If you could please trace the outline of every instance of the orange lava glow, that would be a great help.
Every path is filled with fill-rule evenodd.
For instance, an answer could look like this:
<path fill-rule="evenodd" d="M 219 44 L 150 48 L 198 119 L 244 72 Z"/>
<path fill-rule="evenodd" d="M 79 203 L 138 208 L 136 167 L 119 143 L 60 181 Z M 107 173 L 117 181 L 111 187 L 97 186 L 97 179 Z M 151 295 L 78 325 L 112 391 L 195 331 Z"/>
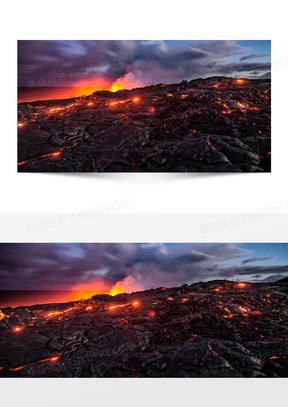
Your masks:
<path fill-rule="evenodd" d="M 22 165 L 28 162 L 36 160 L 40 158 L 42 158 L 50 156 L 57 156 L 61 154 L 61 151 L 58 152 L 50 153 L 37 157 L 29 159 L 25 161 L 20 162 L 16 165 Z"/>
<path fill-rule="evenodd" d="M 97 280 L 85 283 L 78 284 L 72 287 L 69 297 L 68 301 L 77 301 L 81 299 L 88 299 L 95 295 L 102 294 L 108 294 L 111 289 L 111 284 L 110 284 L 106 281 L 103 279 L 97 279 Z"/>
<path fill-rule="evenodd" d="M 91 102 L 86 105 L 89 106 L 93 105 L 93 102 Z"/>
<path fill-rule="evenodd" d="M 244 81 L 243 79 L 237 79 L 236 82 L 237 84 L 241 84 L 245 82 Z"/>
<path fill-rule="evenodd" d="M 245 308 L 240 306 L 239 309 L 244 312 L 248 312 L 249 311 Z"/>
<path fill-rule="evenodd" d="M 63 110 L 66 108 L 64 107 L 56 107 L 51 109 L 47 112 L 49 113 L 53 113 L 57 111 Z"/>
<path fill-rule="evenodd" d="M 24 329 L 20 327 L 15 327 L 14 330 L 15 332 L 19 332 L 20 331 Z"/>
<path fill-rule="evenodd" d="M 122 83 L 121 78 L 120 78 L 116 80 L 112 85 L 110 89 L 110 92 L 117 92 L 118 90 L 122 90 L 123 88 L 123 81 Z"/>
<path fill-rule="evenodd" d="M 132 303 L 121 304 L 110 306 L 107 308 L 110 310 L 114 310 L 120 308 L 126 307 L 131 305 L 136 306 L 140 305 L 141 304 L 137 301 Z"/>
<path fill-rule="evenodd" d="M 36 364 L 45 362 L 46 361 L 55 361 L 59 359 L 59 356 L 55 356 L 57 357 L 53 357 L 45 359 L 32 363 L 22 366 L 16 368 L 12 368 L 8 370 L 15 371 L 20 370 L 26 367 L 31 366 Z"/>
<path fill-rule="evenodd" d="M 119 282 L 115 284 L 112 288 L 109 293 L 110 296 L 114 296 L 118 294 L 123 293 L 123 290 L 121 282 Z"/>
<path fill-rule="evenodd" d="M 74 87 L 75 86 L 73 91 L 69 97 L 75 97 L 84 96 L 82 95 L 88 96 L 97 91 L 106 90 L 110 90 L 112 83 L 111 79 L 102 75 L 103 76 L 98 76 L 94 78 L 92 78 L 82 79 L 75 83 Z"/>
<path fill-rule="evenodd" d="M 20 123 L 19 121 L 18 126 L 19 127 L 21 127 L 25 125 L 27 123 Z"/>
<path fill-rule="evenodd" d="M 92 306 L 88 306 L 87 308 L 86 306 L 86 310 L 91 310 L 92 308 Z"/>
<path fill-rule="evenodd" d="M 139 102 L 140 99 L 138 98 L 132 98 L 134 99 L 119 100 L 121 101 L 110 102 L 110 104 L 108 105 L 113 106 L 120 104 L 122 104 L 126 102 L 130 102 L 132 100 L 134 102 Z"/>
<path fill-rule="evenodd" d="M 238 287 L 245 287 L 246 285 L 246 283 L 240 282 L 239 284 L 238 282 Z"/>
<path fill-rule="evenodd" d="M 237 103 L 238 105 L 239 106 L 243 108 L 245 108 L 245 105 L 241 103 Z"/>

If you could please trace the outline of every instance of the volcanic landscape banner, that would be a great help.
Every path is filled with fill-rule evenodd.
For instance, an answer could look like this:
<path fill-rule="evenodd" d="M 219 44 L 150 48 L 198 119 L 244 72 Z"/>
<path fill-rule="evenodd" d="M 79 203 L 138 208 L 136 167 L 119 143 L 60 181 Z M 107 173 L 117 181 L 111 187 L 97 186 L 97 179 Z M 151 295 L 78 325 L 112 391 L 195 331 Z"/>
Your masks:
<path fill-rule="evenodd" d="M 18 172 L 271 172 L 271 41 L 227 41 L 178 41 L 111 41 L 52 41 L 20 40 L 18 44 Z"/>
<path fill-rule="evenodd" d="M 130 378 L 177 378 L 250 377 L 264 378 L 288 377 L 288 327 L 287 323 L 288 277 L 288 243 L 6 243 L 0 245 L 0 377 L 19 378 L 51 377 Z"/>

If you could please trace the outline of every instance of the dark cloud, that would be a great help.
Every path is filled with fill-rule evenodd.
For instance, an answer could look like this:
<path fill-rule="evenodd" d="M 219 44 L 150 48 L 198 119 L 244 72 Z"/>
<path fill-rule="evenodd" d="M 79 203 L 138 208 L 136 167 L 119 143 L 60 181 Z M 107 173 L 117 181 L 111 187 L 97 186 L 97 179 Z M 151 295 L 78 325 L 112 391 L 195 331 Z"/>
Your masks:
<path fill-rule="evenodd" d="M 123 78 L 124 87 L 144 86 L 164 82 L 176 82 L 184 79 L 188 80 L 217 74 L 226 75 L 233 75 L 247 71 L 264 70 L 269 70 L 269 64 L 251 63 L 245 63 L 252 55 L 240 58 L 240 63 L 227 63 L 225 59 L 246 53 L 248 48 L 242 47 L 234 41 L 175 41 L 170 42 L 158 41 L 18 41 L 18 70 L 19 86 L 27 86 L 28 82 L 35 81 L 43 79 L 46 85 L 69 86 L 75 85 L 78 80 L 90 80 L 90 85 L 104 78 L 111 84 L 119 78 Z M 48 80 L 52 77 L 56 78 L 56 84 Z"/>
<path fill-rule="evenodd" d="M 240 58 L 240 61 L 244 61 L 243 62 L 249 59 L 256 59 L 261 58 L 270 57 L 271 54 L 261 54 L 263 55 L 255 54 L 250 54 L 252 55 L 245 56 Z"/>
<path fill-rule="evenodd" d="M 252 257 L 254 258 L 250 258 L 242 261 L 242 264 L 245 264 L 253 262 L 266 261 L 273 260 L 277 258 L 275 257 L 268 257 L 264 258 L 256 257 Z"/>
<path fill-rule="evenodd" d="M 220 270 L 219 271 L 219 276 L 223 277 L 224 278 L 233 278 L 238 275 L 239 276 L 245 276 L 245 278 L 248 278 L 254 276 L 256 274 L 266 275 L 267 274 L 280 276 L 278 275 L 281 275 L 283 279 L 288 272 L 288 265 L 280 266 L 275 266 L 242 266 L 244 267 L 236 266 L 228 267 L 224 269 Z"/>

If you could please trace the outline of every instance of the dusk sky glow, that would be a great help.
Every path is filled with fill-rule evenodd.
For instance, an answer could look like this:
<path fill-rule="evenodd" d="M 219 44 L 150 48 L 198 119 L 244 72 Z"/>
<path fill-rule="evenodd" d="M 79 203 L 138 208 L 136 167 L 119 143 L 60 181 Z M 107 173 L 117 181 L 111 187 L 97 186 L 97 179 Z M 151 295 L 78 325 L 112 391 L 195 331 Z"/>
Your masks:
<path fill-rule="evenodd" d="M 99 292 L 109 292 L 116 283 L 121 284 L 122 290 L 128 292 L 155 288 L 161 286 L 169 287 L 216 279 L 226 279 L 252 281 L 275 281 L 288 275 L 288 243 L 245 243 L 241 244 L 227 243 L 199 243 L 171 244 L 149 243 L 145 244 L 131 243 L 26 243 L 14 244 L 2 243 L 0 247 L 0 281 L 2 290 L 69 290 L 74 291 L 87 289 Z"/>
<path fill-rule="evenodd" d="M 249 77 L 253 78 L 270 77 L 271 65 L 271 41 L 230 41 L 226 40 L 218 41 L 159 41 L 136 41 L 132 40 L 124 41 L 82 41 L 33 41 L 20 40 L 18 44 L 18 83 L 20 99 L 41 97 L 54 98 L 67 97 L 86 95 L 98 90 L 109 89 L 114 85 L 115 90 L 123 88 L 128 89 L 163 83 L 175 83 L 185 80 L 215 76 Z M 37 90 L 42 87 L 47 88 L 46 93 L 37 94 Z M 29 88 L 30 94 L 26 92 L 20 90 L 24 87 Z M 61 93 L 56 93 L 56 88 L 62 87 Z"/>

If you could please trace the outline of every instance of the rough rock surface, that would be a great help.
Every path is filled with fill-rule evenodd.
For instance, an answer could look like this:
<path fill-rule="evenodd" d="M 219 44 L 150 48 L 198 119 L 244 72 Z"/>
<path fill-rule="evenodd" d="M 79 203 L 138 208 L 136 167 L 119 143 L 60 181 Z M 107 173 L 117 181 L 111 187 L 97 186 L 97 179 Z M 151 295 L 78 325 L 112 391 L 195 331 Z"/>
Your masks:
<path fill-rule="evenodd" d="M 120 294 L 114 297 L 107 295 L 100 295 L 74 303 L 41 305 L 2 309 L 0 315 L 0 377 L 288 377 L 288 325 L 287 314 L 288 283 L 284 280 L 278 283 L 247 283 L 243 285 L 236 282 L 218 280 L 205 283 L 200 283 L 173 288 L 162 288 L 129 294 Z"/>
<path fill-rule="evenodd" d="M 18 171 L 23 172 L 262 172 L 271 170 L 271 148 L 270 129 L 271 125 L 270 80 L 244 80 L 239 83 L 235 79 L 223 77 L 214 77 L 169 85 L 164 84 L 129 90 L 121 90 L 115 93 L 107 91 L 98 91 L 89 96 L 78 99 L 52 100 L 18 104 Z"/>

